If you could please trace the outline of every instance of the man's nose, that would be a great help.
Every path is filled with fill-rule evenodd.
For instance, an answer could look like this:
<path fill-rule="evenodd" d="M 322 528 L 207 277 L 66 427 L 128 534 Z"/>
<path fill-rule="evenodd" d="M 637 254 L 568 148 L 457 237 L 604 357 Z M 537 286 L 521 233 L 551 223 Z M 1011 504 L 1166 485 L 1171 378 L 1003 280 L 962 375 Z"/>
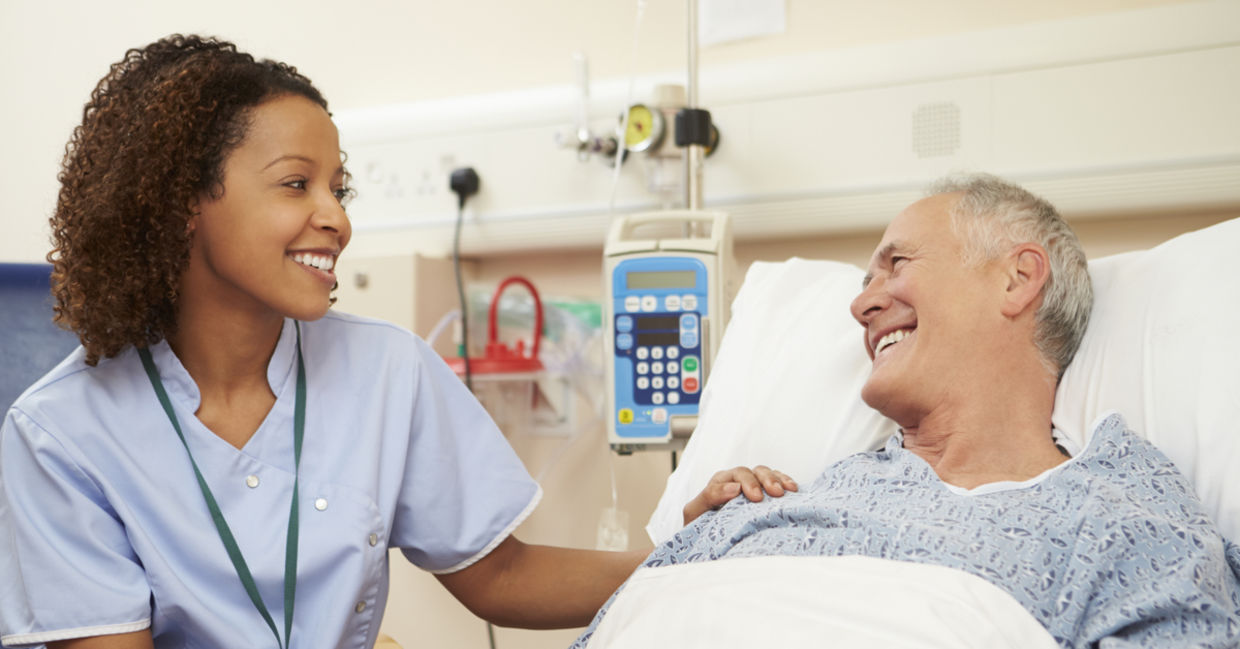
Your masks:
<path fill-rule="evenodd" d="M 876 278 L 867 284 L 853 301 L 850 306 L 851 315 L 863 326 L 867 326 L 872 319 L 886 307 L 888 301 L 885 296 L 885 292 L 881 290 L 882 280 Z"/>

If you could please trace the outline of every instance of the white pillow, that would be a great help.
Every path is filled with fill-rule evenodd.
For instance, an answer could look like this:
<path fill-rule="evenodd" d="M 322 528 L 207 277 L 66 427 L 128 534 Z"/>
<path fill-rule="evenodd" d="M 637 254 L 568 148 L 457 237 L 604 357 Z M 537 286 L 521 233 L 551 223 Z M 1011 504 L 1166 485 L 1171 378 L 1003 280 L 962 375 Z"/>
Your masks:
<path fill-rule="evenodd" d="M 733 303 L 732 315 L 702 394 L 699 421 L 646 529 L 656 546 L 683 527 L 683 505 L 697 495 L 716 471 L 734 466 L 764 464 L 783 471 L 806 486 L 830 464 L 855 452 L 877 448 L 896 430 L 896 425 L 860 401 L 860 387 L 869 375 L 870 361 L 862 346 L 863 329 L 851 316 L 847 307 L 859 291 L 864 272 L 851 264 L 793 258 L 785 262 L 753 262 Z"/>
<path fill-rule="evenodd" d="M 1131 429 L 1147 438 L 1168 456 L 1193 483 L 1200 498 L 1228 540 L 1240 542 L 1240 269 L 1235 258 L 1240 250 L 1240 219 L 1233 219 L 1198 231 L 1184 234 L 1151 249 L 1098 259 L 1089 263 L 1096 296 L 1090 324 L 1080 349 L 1060 384 L 1052 423 L 1065 434 L 1083 445 L 1096 418 L 1109 409 L 1122 413 Z"/>
<path fill-rule="evenodd" d="M 1240 218 L 1174 238 L 1156 248 L 1090 261 L 1096 299 L 1091 323 L 1078 353 L 1060 385 L 1052 423 L 1081 448 L 1096 418 L 1110 409 L 1122 413 L 1133 430 L 1147 437 L 1173 460 L 1191 481 L 1225 536 L 1240 542 L 1240 271 L 1231 257 L 1240 249 Z M 681 529 L 683 505 L 697 494 L 715 471 L 740 465 L 768 464 L 807 485 L 829 464 L 852 453 L 877 448 L 896 426 L 861 402 L 859 394 L 871 366 L 861 344 L 862 329 L 849 315 L 848 305 L 859 291 L 863 270 L 843 263 L 793 259 L 780 263 L 754 262 L 737 296 L 730 323 L 703 393 L 701 419 L 646 529 L 656 545 Z"/>

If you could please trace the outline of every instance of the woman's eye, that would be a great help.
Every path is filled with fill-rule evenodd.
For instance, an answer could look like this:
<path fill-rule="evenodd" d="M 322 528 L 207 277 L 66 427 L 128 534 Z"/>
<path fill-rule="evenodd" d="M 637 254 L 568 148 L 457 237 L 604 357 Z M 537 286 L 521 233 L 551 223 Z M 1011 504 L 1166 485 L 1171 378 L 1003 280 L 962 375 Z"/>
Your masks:
<path fill-rule="evenodd" d="M 307 181 L 303 179 L 298 179 L 296 180 L 292 180 L 285 183 L 284 182 L 284 186 L 294 189 L 301 190 L 305 190 Z"/>
<path fill-rule="evenodd" d="M 343 206 L 347 205 L 356 195 L 356 191 L 351 188 L 339 188 L 332 191 L 339 203 Z"/>

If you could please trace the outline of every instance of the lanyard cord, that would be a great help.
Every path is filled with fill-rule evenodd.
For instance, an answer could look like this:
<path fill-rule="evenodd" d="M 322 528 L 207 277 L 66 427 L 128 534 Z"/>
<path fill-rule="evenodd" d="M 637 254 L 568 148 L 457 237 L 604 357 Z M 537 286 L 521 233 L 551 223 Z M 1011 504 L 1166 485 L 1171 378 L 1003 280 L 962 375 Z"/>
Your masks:
<path fill-rule="evenodd" d="M 294 322 L 297 333 L 297 359 L 298 369 L 294 421 L 295 477 L 288 524 L 284 581 L 284 606 L 285 630 L 283 643 L 275 624 L 262 600 L 256 584 L 237 543 L 215 499 L 193 457 L 148 349 L 140 348 L 138 352 L 145 370 L 163 408 L 185 448 L 219 536 L 249 597 L 275 636 L 279 647 L 287 649 L 291 632 L 295 599 L 299 520 L 298 511 L 299 464 L 304 430 L 306 393 L 305 372 L 302 356 L 299 323 Z"/>

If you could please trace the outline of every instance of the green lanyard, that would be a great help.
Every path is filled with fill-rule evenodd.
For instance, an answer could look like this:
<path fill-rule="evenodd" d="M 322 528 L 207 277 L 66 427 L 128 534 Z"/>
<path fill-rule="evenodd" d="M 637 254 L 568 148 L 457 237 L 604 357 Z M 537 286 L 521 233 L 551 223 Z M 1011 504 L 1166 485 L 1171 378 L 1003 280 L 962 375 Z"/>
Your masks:
<path fill-rule="evenodd" d="M 215 499 L 193 457 L 148 349 L 142 348 L 138 350 L 143 365 L 161 404 L 187 451 L 199 485 L 221 540 L 249 597 L 272 631 L 280 648 L 285 649 L 291 633 L 295 597 L 299 523 L 298 510 L 298 470 L 304 430 L 306 389 L 304 364 L 302 359 L 299 323 L 295 323 L 297 334 L 297 355 L 298 371 L 294 423 L 295 478 L 291 502 L 287 534 L 284 585 L 284 603 L 285 631 L 283 644 L 276 626 L 263 602 L 251 573 L 236 541 Z"/>

